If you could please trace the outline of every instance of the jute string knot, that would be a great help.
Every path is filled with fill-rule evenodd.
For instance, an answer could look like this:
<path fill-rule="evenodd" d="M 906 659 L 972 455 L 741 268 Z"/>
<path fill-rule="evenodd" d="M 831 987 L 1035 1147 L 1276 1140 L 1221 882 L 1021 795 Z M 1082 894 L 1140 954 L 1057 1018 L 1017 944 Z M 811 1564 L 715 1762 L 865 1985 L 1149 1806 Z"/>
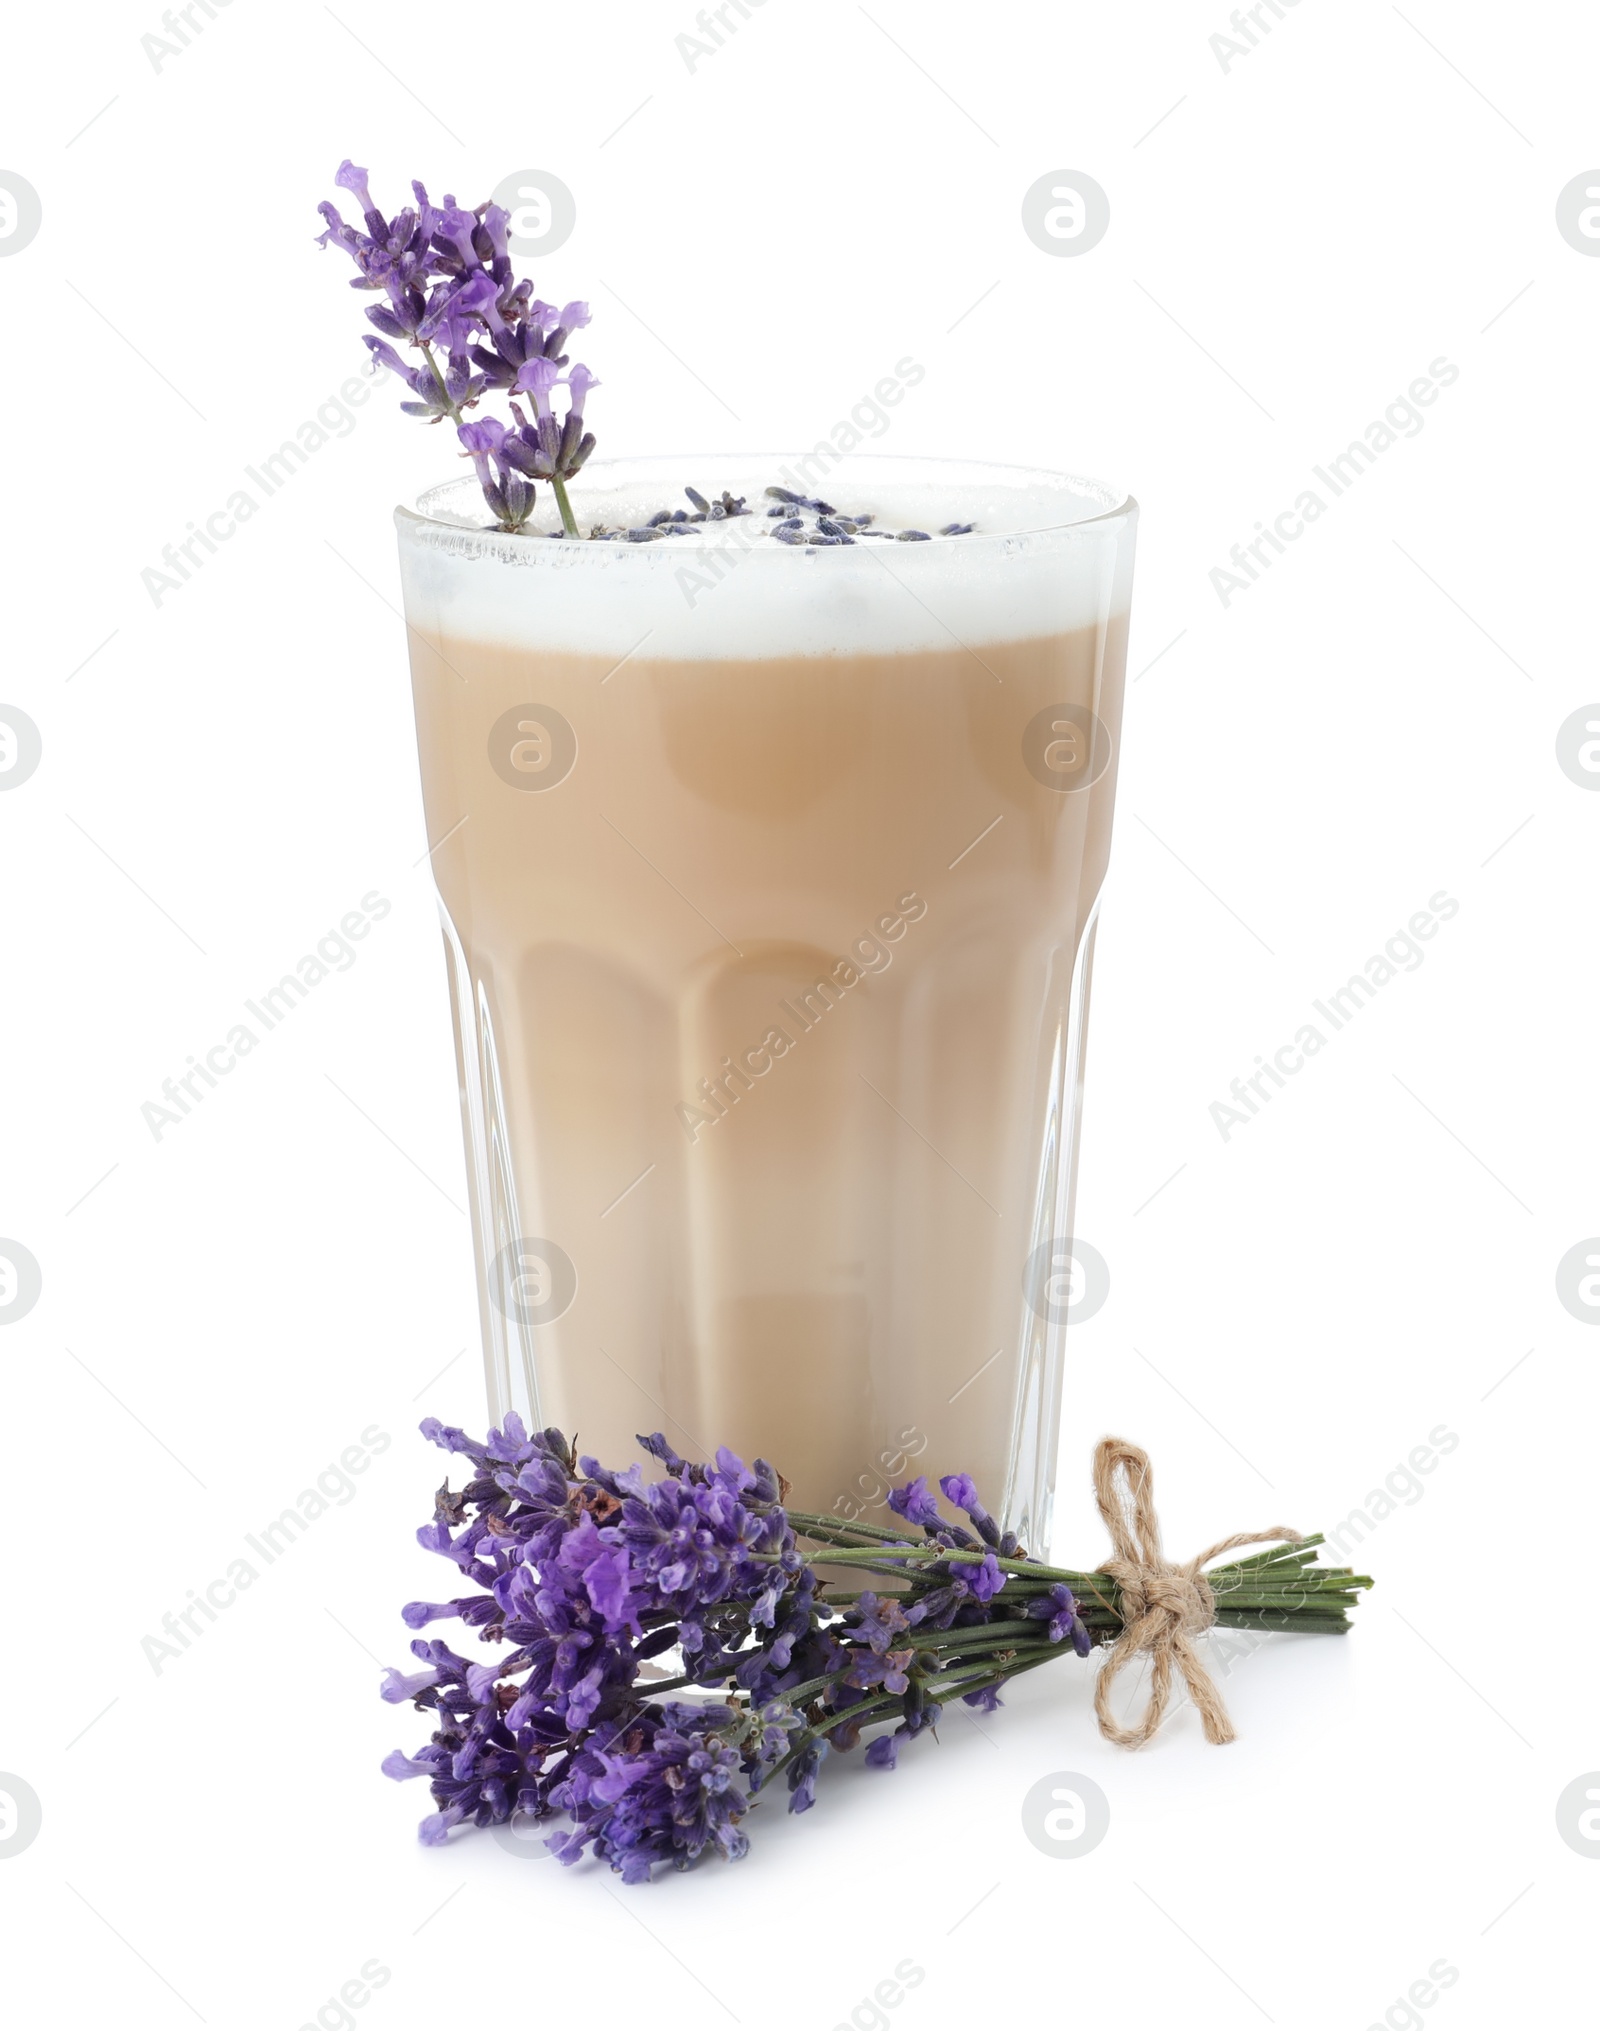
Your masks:
<path fill-rule="evenodd" d="M 1214 1624 L 1215 1597 L 1202 1568 L 1222 1554 L 1249 1544 L 1299 1540 L 1301 1533 L 1285 1526 L 1227 1537 L 1181 1565 L 1164 1558 L 1149 1458 L 1143 1450 L 1121 1439 L 1105 1438 L 1095 1450 L 1094 1479 L 1097 1504 L 1113 1544 L 1113 1555 L 1100 1567 L 1119 1587 L 1124 1628 L 1104 1661 L 1096 1685 L 1095 1710 L 1102 1735 L 1120 1746 L 1137 1748 L 1149 1741 L 1162 1721 L 1172 1693 L 1174 1667 L 1183 1676 L 1209 1742 L 1220 1746 L 1235 1740 L 1235 1732 L 1217 1686 L 1201 1662 L 1192 1639 Z M 1143 1713 L 1131 1728 L 1120 1725 L 1111 1713 L 1111 1688 L 1124 1667 L 1145 1652 L 1150 1656 L 1150 1688 Z"/>

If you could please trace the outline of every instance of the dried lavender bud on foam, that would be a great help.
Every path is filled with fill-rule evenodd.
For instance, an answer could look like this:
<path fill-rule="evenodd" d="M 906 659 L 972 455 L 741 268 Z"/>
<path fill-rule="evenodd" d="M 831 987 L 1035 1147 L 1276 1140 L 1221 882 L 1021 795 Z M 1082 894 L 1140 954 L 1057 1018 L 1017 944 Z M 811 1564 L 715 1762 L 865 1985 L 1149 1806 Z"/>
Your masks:
<path fill-rule="evenodd" d="M 486 641 L 620 657 L 649 635 L 648 658 L 740 659 L 814 654 L 909 653 L 948 649 L 952 634 L 972 643 L 1024 640 L 1103 624 L 1128 608 L 1113 523 L 1072 539 L 1086 553 L 1103 544 L 1107 574 L 1061 567 L 1059 529 L 1104 517 L 1121 499 L 1089 482 L 1018 468 L 956 468 L 947 482 L 868 470 L 830 474 L 831 537 L 806 495 L 776 518 L 764 512 L 774 490 L 767 475 L 738 460 L 705 472 L 701 500 L 744 497 L 748 513 L 678 520 L 687 485 L 653 461 L 591 462 L 573 491 L 583 528 L 606 531 L 602 540 L 529 541 L 557 527 L 546 488 L 524 536 L 500 536 L 486 527 L 482 499 L 472 482 L 437 487 L 398 519 L 417 587 L 435 587 L 441 627 Z M 485 572 L 475 560 L 485 552 L 543 574 L 536 587 L 514 569 Z M 956 522 L 975 524 L 971 534 L 930 536 Z M 924 539 L 895 540 L 908 529 Z M 670 526 L 678 541 L 658 541 Z"/>

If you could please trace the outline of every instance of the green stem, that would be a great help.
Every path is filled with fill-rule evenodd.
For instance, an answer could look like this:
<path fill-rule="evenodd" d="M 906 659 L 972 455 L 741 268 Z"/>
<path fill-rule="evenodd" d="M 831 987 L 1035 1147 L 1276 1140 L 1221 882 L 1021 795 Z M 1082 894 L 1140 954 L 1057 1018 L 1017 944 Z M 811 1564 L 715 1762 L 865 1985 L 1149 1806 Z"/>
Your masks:
<path fill-rule="evenodd" d="M 835 1672 L 816 1677 L 784 1692 L 779 1696 L 785 1704 L 796 1708 L 845 1676 L 849 1666 Z"/>
<path fill-rule="evenodd" d="M 550 478 L 549 483 L 557 501 L 565 533 L 568 537 L 575 538 L 579 537 L 579 530 L 568 497 L 563 477 L 558 473 L 553 473 Z"/>
<path fill-rule="evenodd" d="M 929 1690 L 945 1696 L 959 1685 L 970 1691 L 983 1683 L 1000 1684 L 1051 1661 L 1060 1654 L 1059 1646 L 1052 1646 L 1037 1655 L 1019 1654 L 1018 1659 L 996 1667 L 966 1668 L 955 1676 L 946 1678 L 937 1673 L 931 1674 L 927 1682 Z"/>
<path fill-rule="evenodd" d="M 864 1537 L 882 1542 L 904 1543 L 904 1531 L 833 1518 L 821 1514 L 786 1510 L 786 1514 L 792 1526 L 803 1535 L 842 1538 L 852 1532 Z"/>
<path fill-rule="evenodd" d="M 1231 1610 L 1218 1612 L 1213 1626 L 1223 1628 L 1261 1630 L 1268 1633 L 1349 1633 L 1351 1625 L 1342 1613 L 1325 1615 L 1298 1613 L 1286 1615 L 1280 1610 L 1261 1611 Z"/>
<path fill-rule="evenodd" d="M 919 1641 L 915 1632 L 908 1639 L 909 1646 L 917 1650 L 954 1657 L 985 1650 L 1018 1651 L 1041 1647 L 1053 1655 L 1065 1656 L 1071 1652 L 1071 1643 L 1052 1643 L 1048 1637 L 1046 1625 L 1038 1621 L 982 1624 L 967 1632 L 934 1632 Z"/>
<path fill-rule="evenodd" d="M 1045 1566 L 1026 1559 L 1002 1558 L 983 1549 L 955 1549 L 933 1545 L 881 1543 L 853 1547 L 837 1546 L 808 1554 L 812 1566 L 851 1565 L 874 1571 L 913 1574 L 927 1564 L 979 1564 L 992 1555 L 1001 1571 L 1027 1584 L 1016 1592 L 1041 1591 L 1058 1582 L 1101 1599 L 1116 1592 L 1115 1582 L 1103 1573 Z M 1346 1592 L 1372 1585 L 1369 1577 L 1353 1575 L 1347 1568 L 1314 1569 L 1314 1555 L 1297 1546 L 1277 1561 L 1253 1560 L 1214 1569 L 1206 1575 L 1218 1599 L 1241 1594 L 1264 1600 L 1328 1591 Z"/>
<path fill-rule="evenodd" d="M 868 1550 L 871 1562 L 917 1560 L 928 1563 L 979 1564 L 992 1555 L 1001 1571 L 1034 1579 L 1086 1584 L 1092 1576 L 1084 1573 L 1044 1566 L 1028 1560 L 1000 1557 L 984 1548 L 959 1549 L 933 1545 L 882 1544 L 870 1547 L 839 1547 L 808 1554 L 812 1565 L 840 1563 L 868 1564 L 858 1553 Z"/>

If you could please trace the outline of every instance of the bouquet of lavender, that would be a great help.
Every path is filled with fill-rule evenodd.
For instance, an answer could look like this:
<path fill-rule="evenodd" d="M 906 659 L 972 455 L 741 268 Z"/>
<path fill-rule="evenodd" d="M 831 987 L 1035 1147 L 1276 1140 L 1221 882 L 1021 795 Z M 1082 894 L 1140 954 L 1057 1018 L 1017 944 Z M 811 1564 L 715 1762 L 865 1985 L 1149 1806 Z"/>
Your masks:
<path fill-rule="evenodd" d="M 364 339 L 376 362 L 399 376 L 413 395 L 401 408 L 434 424 L 450 419 L 500 529 L 521 531 L 535 505 L 537 481 L 550 485 L 567 536 L 579 535 L 564 483 L 581 469 L 597 442 L 584 421 L 585 399 L 597 380 L 581 362 L 568 368 L 565 340 L 590 322 L 589 306 L 577 300 L 558 308 L 532 297 L 532 282 L 515 277 L 508 249 L 509 213 L 493 203 L 465 210 L 448 193 L 436 208 L 420 181 L 412 184 L 415 203 L 387 219 L 370 196 L 367 171 L 346 160 L 334 179 L 362 208 L 363 230 L 348 224 L 331 202 L 318 206 L 326 228 L 319 241 L 349 253 L 358 271 L 350 286 L 385 297 L 366 312 L 378 335 Z M 511 421 L 466 416 L 490 393 L 506 396 Z M 564 390 L 565 413 L 557 417 L 551 400 L 558 387 Z M 418 357 L 411 365 L 396 349 L 402 343 Z"/>
<path fill-rule="evenodd" d="M 737 1860 L 749 1846 L 741 1823 L 756 1796 L 782 1777 L 792 1812 L 810 1808 L 825 1755 L 854 1750 L 871 1728 L 866 1763 L 892 1770 L 902 1744 L 932 1730 L 950 1699 L 992 1712 L 1004 1682 L 1061 1656 L 1111 1645 L 1095 1694 L 1102 1732 L 1130 1747 L 1154 1734 L 1179 1671 L 1214 1743 L 1233 1739 L 1224 1707 L 1190 1639 L 1206 1626 L 1340 1632 L 1367 1578 L 1316 1564 L 1315 1539 L 1280 1528 L 1228 1539 L 1180 1566 L 1163 1559 L 1144 1454 L 1107 1439 L 1096 1452 L 1096 1488 L 1116 1555 L 1090 1573 L 1040 1565 L 988 1515 L 968 1475 L 947 1475 L 939 1486 L 968 1525 L 948 1520 L 922 1476 L 888 1497 L 905 1531 L 785 1509 L 783 1480 L 764 1460 L 748 1467 L 724 1448 L 711 1466 L 683 1461 L 659 1433 L 638 1442 L 666 1471 L 651 1482 L 637 1464 L 619 1473 L 575 1453 L 558 1430 L 529 1434 L 514 1414 L 482 1444 L 429 1418 L 422 1433 L 471 1464 L 464 1488 L 441 1487 L 419 1542 L 453 1562 L 473 1591 L 442 1602 L 411 1602 L 402 1614 L 413 1631 L 455 1617 L 502 1653 L 479 1663 L 428 1637 L 412 1643 L 419 1671 L 387 1674 L 382 1696 L 432 1713 L 437 1725 L 427 1746 L 385 1759 L 388 1776 L 428 1778 L 436 1810 L 420 1823 L 424 1843 L 442 1844 L 456 1824 L 499 1825 L 518 1813 L 569 1820 L 549 1846 L 567 1864 L 591 1850 L 629 1883 L 647 1880 L 657 1863 L 686 1867 L 710 1852 Z M 1114 1721 L 1107 1696 L 1121 1665 L 1146 1652 L 1152 1662 L 1149 1702 L 1135 1727 Z M 1271 1539 L 1275 1549 L 1202 1572 L 1222 1552 Z M 864 1590 L 824 1591 L 831 1570 L 885 1582 Z M 669 1697 L 691 1688 L 717 1695 L 705 1701 Z"/>

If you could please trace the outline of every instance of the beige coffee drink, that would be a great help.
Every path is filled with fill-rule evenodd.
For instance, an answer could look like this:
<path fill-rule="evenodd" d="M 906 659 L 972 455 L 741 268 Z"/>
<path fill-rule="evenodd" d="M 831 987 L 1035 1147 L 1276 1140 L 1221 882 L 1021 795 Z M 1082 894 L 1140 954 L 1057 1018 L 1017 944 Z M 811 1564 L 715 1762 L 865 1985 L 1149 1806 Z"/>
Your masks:
<path fill-rule="evenodd" d="M 1072 1184 L 1089 956 L 1110 838 L 1135 510 L 1094 484 L 1036 472 L 861 458 L 816 473 L 775 458 L 705 472 L 751 512 L 679 525 L 679 535 L 600 542 L 484 532 L 469 487 L 442 489 L 399 519 L 424 797 L 454 1002 L 492 1409 L 559 1426 L 607 1463 L 639 1457 L 634 1434 L 660 1429 L 680 1452 L 765 1454 L 791 1482 L 794 1507 L 881 1518 L 890 1481 L 966 1469 L 1034 1542 L 1047 1530 L 1065 1317 L 1073 1297 Z M 684 500 L 682 461 L 639 461 L 582 475 L 582 524 L 637 529 Z M 828 519 L 765 494 L 770 482 L 839 511 Z M 806 542 L 821 526 L 853 541 Z"/>

